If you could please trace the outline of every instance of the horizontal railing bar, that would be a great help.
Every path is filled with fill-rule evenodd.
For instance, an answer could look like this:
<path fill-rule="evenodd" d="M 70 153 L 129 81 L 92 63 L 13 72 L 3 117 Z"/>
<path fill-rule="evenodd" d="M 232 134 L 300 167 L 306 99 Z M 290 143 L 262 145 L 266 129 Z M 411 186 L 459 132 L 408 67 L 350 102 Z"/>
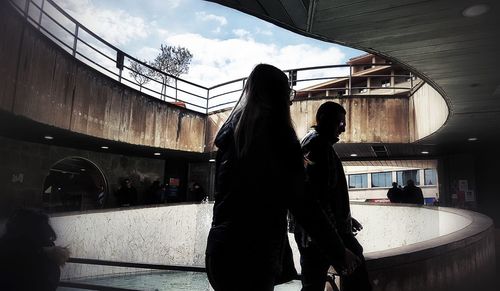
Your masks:
<path fill-rule="evenodd" d="M 84 58 L 90 62 L 101 68 L 106 71 L 114 75 L 114 76 L 119 77 L 119 74 L 115 73 L 116 72 L 111 71 L 108 69 L 97 63 L 90 59 L 86 56 L 80 53 L 81 52 L 76 52 L 76 54 Z"/>
<path fill-rule="evenodd" d="M 77 38 L 78 41 L 86 45 L 93 50 L 103 56 L 110 60 L 116 64 L 116 60 L 115 59 L 100 51 L 96 48 L 82 39 L 81 38 Z"/>
<path fill-rule="evenodd" d="M 58 285 L 60 287 L 64 287 L 89 290 L 111 291 L 142 291 L 139 289 L 129 289 L 121 287 L 115 287 L 99 285 L 86 283 L 77 282 L 65 281 L 60 281 Z"/>
<path fill-rule="evenodd" d="M 243 89 L 238 89 L 223 93 L 212 96 L 209 97 L 209 100 L 224 96 L 230 94 L 238 92 L 240 92 L 244 89 L 242 88 Z"/>
<path fill-rule="evenodd" d="M 206 272 L 206 268 L 202 267 L 188 266 L 168 265 L 157 264 L 137 263 L 117 261 L 112 261 L 96 259 L 78 258 L 69 258 L 68 263 L 84 264 L 106 266 L 124 267 L 133 268 L 151 269 L 160 270 L 182 271 L 193 272 Z"/>
<path fill-rule="evenodd" d="M 235 101 L 231 101 L 215 105 L 208 107 L 208 109 L 210 109 L 226 105 L 233 103 L 236 103 L 237 101 L 237 100 Z"/>

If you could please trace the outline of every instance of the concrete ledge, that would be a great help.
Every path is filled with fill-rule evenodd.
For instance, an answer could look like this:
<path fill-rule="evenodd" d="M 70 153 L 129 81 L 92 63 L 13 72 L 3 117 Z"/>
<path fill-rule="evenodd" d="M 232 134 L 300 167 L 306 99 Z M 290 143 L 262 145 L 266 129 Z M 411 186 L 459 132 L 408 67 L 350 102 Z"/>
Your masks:
<path fill-rule="evenodd" d="M 495 252 L 493 226 L 492 220 L 483 215 L 465 210 L 437 207 L 423 207 L 401 204 L 351 203 L 354 216 L 364 224 L 365 228 L 359 238 L 361 244 L 366 245 L 366 256 L 370 277 L 376 290 L 464 290 L 479 286 L 481 290 L 487 290 L 489 281 L 495 270 Z M 70 246 L 73 257 L 140 263 L 193 266 L 204 267 L 204 251 L 212 214 L 212 204 L 176 204 L 178 205 L 155 206 L 144 208 L 139 207 L 78 213 L 59 214 L 52 217 L 52 222 L 59 236 L 58 244 Z M 63 271 L 63 278 L 77 278 L 138 271 L 133 269 L 69 264 Z M 298 266 L 298 253 L 295 249 L 295 259 Z"/>
<path fill-rule="evenodd" d="M 452 233 L 421 242 L 386 250 L 373 252 L 365 254 L 371 279 L 376 290 L 469 290 L 473 288 L 479 290 L 493 290 L 493 280 L 495 272 L 495 260 L 494 229 L 492 220 L 486 216 L 478 213 L 459 209 L 436 207 L 425 207 L 437 211 L 442 211 L 465 217 L 472 222 L 466 227 Z"/>

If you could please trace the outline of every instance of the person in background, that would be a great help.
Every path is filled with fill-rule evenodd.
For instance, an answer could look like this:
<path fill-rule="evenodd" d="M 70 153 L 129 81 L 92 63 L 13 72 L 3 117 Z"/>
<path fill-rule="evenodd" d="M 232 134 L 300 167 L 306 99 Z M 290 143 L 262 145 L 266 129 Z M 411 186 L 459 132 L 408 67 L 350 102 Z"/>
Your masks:
<path fill-rule="evenodd" d="M 118 206 L 130 206 L 137 205 L 138 200 L 138 196 L 137 191 L 132 185 L 132 183 L 130 179 L 126 178 L 127 179 L 124 179 L 120 188 L 117 192 L 116 194 Z"/>
<path fill-rule="evenodd" d="M 422 191 L 419 187 L 415 186 L 415 185 L 414 181 L 410 179 L 410 180 L 407 181 L 407 185 L 403 188 L 403 198 L 402 203 L 407 203 L 411 204 L 424 205 L 424 199 Z"/>
<path fill-rule="evenodd" d="M 212 225 L 207 239 L 206 260 L 207 276 L 212 287 L 217 291 L 233 290 L 246 291 L 266 291 L 273 290 L 274 286 L 293 279 L 296 275 L 287 233 L 287 211 L 291 212 L 296 220 L 316 239 L 325 252 L 325 258 L 330 264 L 337 263 L 351 269 L 355 263 L 352 256 L 346 256 L 346 252 L 337 246 L 342 243 L 333 235 L 334 229 L 315 201 L 304 194 L 303 188 L 304 174 L 302 156 L 299 143 L 292 125 L 290 110 L 292 92 L 287 77 L 282 71 L 271 65 L 259 64 L 253 70 L 247 80 L 241 97 L 231 114 L 218 132 L 215 142 L 218 149 L 216 158 L 215 195 Z M 242 274 L 251 276 L 242 282 Z"/>
<path fill-rule="evenodd" d="M 387 196 L 391 203 L 401 203 L 403 197 L 403 192 L 401 188 L 399 187 L 397 182 L 393 182 L 392 184 L 392 188 L 388 190 Z"/>
<path fill-rule="evenodd" d="M 346 257 L 354 257 L 357 263 L 356 268 L 350 268 L 337 264 L 332 265 L 341 276 L 341 291 L 367 291 L 372 289 L 365 263 L 362 247 L 354 237 L 356 232 L 362 229 L 361 224 L 351 217 L 347 183 L 341 161 L 334 148 L 334 144 L 339 141 L 339 137 L 345 130 L 346 123 L 345 118 L 346 111 L 340 104 L 330 101 L 322 104 L 318 109 L 316 115 L 316 124 L 301 141 L 302 150 L 306 172 L 306 195 L 319 202 L 322 211 L 327 214 L 329 221 L 335 228 L 332 235 L 336 236 L 341 243 L 332 247 L 337 247 L 339 252 L 344 252 Z M 331 264 L 327 259 L 324 252 L 307 230 L 299 222 L 295 229 L 295 237 L 301 256 L 301 269 L 302 291 L 323 291 L 327 280 L 327 274 Z"/>
<path fill-rule="evenodd" d="M 1 290 L 10 291 L 49 291 L 56 290 L 60 279 L 60 269 L 68 259 L 70 254 L 68 248 L 55 245 L 56 235 L 49 223 L 49 217 L 45 214 L 39 211 L 30 209 L 18 209 L 14 214 L 9 217 L 6 223 L 4 235 L 0 239 L 0 284 Z"/>

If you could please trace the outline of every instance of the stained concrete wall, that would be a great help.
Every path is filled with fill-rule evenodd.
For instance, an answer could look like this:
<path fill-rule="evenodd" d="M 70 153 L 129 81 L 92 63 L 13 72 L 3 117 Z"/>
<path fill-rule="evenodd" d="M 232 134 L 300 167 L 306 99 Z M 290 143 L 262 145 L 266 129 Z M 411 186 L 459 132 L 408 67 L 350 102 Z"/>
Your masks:
<path fill-rule="evenodd" d="M 362 97 L 350 97 L 335 99 L 313 99 L 309 100 L 295 101 L 290 108 L 293 122 L 299 139 L 306 134 L 309 128 L 315 124 L 315 114 L 320 105 L 329 100 L 339 103 L 347 110 L 346 119 L 346 131 L 342 137 L 342 142 L 349 143 L 376 143 L 380 142 L 389 143 L 409 143 L 409 133 L 408 98 L 402 97 L 376 97 L 370 96 Z M 230 109 L 209 115 L 207 129 L 207 151 L 213 150 L 213 141 L 218 131 L 229 115 Z"/>
<path fill-rule="evenodd" d="M 127 156 L 102 152 L 97 152 L 19 141 L 0 137 L 0 182 L 2 186 L 0 194 L 0 217 L 4 217 L 12 210 L 19 206 L 36 207 L 41 207 L 43 186 L 44 181 L 51 167 L 60 160 L 69 157 L 81 157 L 94 163 L 103 173 L 108 184 L 109 192 L 107 206 L 115 206 L 113 192 L 118 189 L 121 179 L 128 177 L 132 179 L 133 184 L 141 195 L 146 189 L 145 179 L 152 181 L 164 178 L 165 164 L 164 160 Z"/>
<path fill-rule="evenodd" d="M 0 14 L 0 79 L 0 109 L 18 115 L 46 124 L 88 135 L 126 143 L 203 153 L 205 140 L 205 115 L 172 105 L 146 96 L 139 92 L 124 86 L 76 60 L 28 24 L 6 3 L 2 3 Z"/>

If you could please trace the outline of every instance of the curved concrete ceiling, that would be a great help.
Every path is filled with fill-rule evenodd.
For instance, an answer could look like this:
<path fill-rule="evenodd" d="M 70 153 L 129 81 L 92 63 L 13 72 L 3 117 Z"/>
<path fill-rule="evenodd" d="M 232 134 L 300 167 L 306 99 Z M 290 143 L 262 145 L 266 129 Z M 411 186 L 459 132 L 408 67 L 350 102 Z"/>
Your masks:
<path fill-rule="evenodd" d="M 483 15 L 474 17 L 463 17 L 463 10 L 478 1 L 450 0 L 433 1 L 423 0 L 387 0 L 381 1 L 359 0 L 338 0 L 334 1 L 314 0 L 208 0 L 242 11 L 296 32 L 312 37 L 364 50 L 379 55 L 396 62 L 420 75 L 445 97 L 450 111 L 448 119 L 444 126 L 435 133 L 419 141 L 420 144 L 433 144 L 456 149 L 462 145 L 467 146 L 469 137 L 477 137 L 482 144 L 500 141 L 500 72 L 500 59 L 497 55 L 500 44 L 500 3 L 492 0 L 481 2 L 489 7 L 489 11 Z"/>

